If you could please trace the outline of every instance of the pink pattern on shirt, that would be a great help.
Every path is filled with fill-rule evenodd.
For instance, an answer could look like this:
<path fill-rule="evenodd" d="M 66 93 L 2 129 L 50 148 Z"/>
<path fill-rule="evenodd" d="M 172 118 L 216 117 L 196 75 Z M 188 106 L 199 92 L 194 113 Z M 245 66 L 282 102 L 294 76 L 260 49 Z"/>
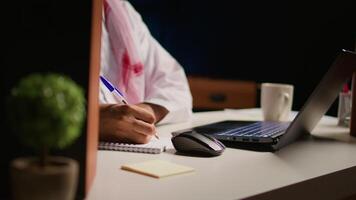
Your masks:
<path fill-rule="evenodd" d="M 118 87 L 122 92 L 130 103 L 139 103 L 139 98 L 137 81 L 134 80 L 143 75 L 144 67 L 139 56 L 138 50 L 133 38 L 133 31 L 126 11 L 123 6 L 123 2 L 120 0 L 104 0 L 105 25 L 108 32 L 110 45 L 114 54 L 116 63 L 119 66 L 109 66 L 110 68 L 113 67 L 120 69 L 121 75 L 118 81 Z"/>

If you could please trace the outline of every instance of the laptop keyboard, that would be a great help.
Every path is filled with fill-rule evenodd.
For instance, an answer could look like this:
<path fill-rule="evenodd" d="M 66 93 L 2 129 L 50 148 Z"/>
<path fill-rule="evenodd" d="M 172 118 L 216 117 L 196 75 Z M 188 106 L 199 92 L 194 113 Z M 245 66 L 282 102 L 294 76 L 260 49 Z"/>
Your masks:
<path fill-rule="evenodd" d="M 216 134 L 214 135 L 221 136 L 228 136 L 241 137 L 239 136 L 248 137 L 271 137 L 271 136 L 279 134 L 285 131 L 288 127 L 290 123 L 291 122 L 278 122 L 264 121 L 260 121 L 262 122 L 258 122 L 247 125 L 248 126 L 239 127 L 232 129 L 227 130 Z"/>

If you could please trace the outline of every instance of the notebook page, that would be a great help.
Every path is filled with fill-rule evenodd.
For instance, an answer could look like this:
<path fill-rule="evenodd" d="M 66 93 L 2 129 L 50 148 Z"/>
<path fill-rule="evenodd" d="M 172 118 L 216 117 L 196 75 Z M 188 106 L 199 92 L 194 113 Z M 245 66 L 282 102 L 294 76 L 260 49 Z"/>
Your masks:
<path fill-rule="evenodd" d="M 166 144 L 163 142 L 157 139 L 153 138 L 149 143 L 145 144 L 131 144 L 125 143 L 105 142 L 99 142 L 99 150 L 104 150 L 121 151 L 132 152 L 145 153 L 158 154 L 166 150 Z"/>

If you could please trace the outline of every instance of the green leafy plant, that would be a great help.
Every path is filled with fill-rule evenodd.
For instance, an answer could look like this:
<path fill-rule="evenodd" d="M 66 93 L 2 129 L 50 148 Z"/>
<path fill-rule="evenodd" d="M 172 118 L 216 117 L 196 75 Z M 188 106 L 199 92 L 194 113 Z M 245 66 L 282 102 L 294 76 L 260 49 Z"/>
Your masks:
<path fill-rule="evenodd" d="M 66 76 L 52 73 L 50 74 L 32 74 L 22 79 L 12 90 L 9 99 L 8 105 L 11 125 L 18 134 L 21 141 L 25 144 L 41 152 L 40 162 L 43 167 L 46 164 L 49 150 L 54 148 L 59 149 L 63 149 L 73 142 L 79 137 L 85 115 L 85 99 L 83 91 L 76 83 Z"/>

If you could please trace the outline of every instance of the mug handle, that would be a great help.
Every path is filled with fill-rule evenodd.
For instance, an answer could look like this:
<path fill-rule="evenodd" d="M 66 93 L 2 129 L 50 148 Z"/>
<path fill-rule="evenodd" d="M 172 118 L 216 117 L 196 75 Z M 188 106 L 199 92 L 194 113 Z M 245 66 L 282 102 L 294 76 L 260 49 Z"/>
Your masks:
<path fill-rule="evenodd" d="M 284 92 L 282 95 L 283 101 L 283 106 L 281 106 L 279 111 L 278 114 L 278 118 L 279 120 L 282 114 L 282 109 L 284 109 L 286 105 L 290 98 L 290 95 L 289 94 Z"/>

